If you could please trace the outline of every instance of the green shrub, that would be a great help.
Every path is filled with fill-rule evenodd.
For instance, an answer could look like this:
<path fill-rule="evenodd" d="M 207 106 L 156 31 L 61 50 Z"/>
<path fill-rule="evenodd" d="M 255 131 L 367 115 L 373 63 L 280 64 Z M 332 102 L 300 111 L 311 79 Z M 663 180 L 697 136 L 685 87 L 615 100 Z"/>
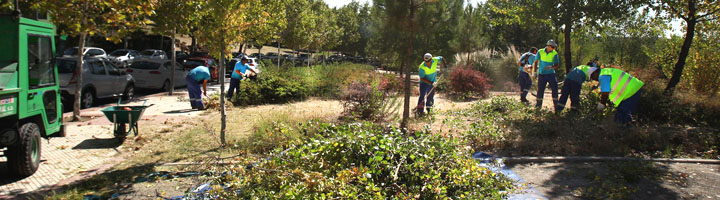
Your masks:
<path fill-rule="evenodd" d="M 259 75 L 257 80 L 250 80 L 242 81 L 239 92 L 232 99 L 233 105 L 238 106 L 256 105 L 272 103 L 284 103 L 294 101 L 303 100 L 311 96 L 318 97 L 334 98 L 339 96 L 344 86 L 355 80 L 366 79 L 372 72 L 372 66 L 355 64 L 341 64 L 337 65 L 318 65 L 310 67 L 283 67 L 271 66 L 265 67 L 263 72 Z"/>
<path fill-rule="evenodd" d="M 664 90 L 660 87 L 653 87 L 653 85 L 647 85 L 643 87 L 643 92 L 638 107 L 638 115 L 641 120 L 658 123 L 665 123 L 684 124 L 698 126 L 712 126 L 716 128 L 720 128 L 720 104 L 715 98 L 706 98 L 696 94 L 684 94 L 680 91 L 676 91 L 675 96 L 668 96 L 664 94 Z"/>
<path fill-rule="evenodd" d="M 284 103 L 299 100 L 303 100 L 308 97 L 308 95 L 310 88 L 304 83 L 301 80 L 285 77 L 273 72 L 264 72 L 263 76 L 259 76 L 257 80 L 249 81 L 243 81 L 240 85 L 240 92 L 235 95 L 232 99 L 233 105 L 237 106 L 256 105 L 270 103 Z"/>
<path fill-rule="evenodd" d="M 373 79 L 370 84 L 362 83 L 352 83 L 346 88 L 341 97 L 344 109 L 344 115 L 354 119 L 381 121 L 396 111 L 399 105 L 396 93 L 391 92 L 391 88 L 386 82 L 385 88 L 381 88 L 380 83 L 385 83 L 384 79 Z"/>
<path fill-rule="evenodd" d="M 302 132 L 314 133 L 315 137 L 303 139 L 292 145 L 282 154 L 265 161 L 255 164 L 253 168 L 240 167 L 232 168 L 232 173 L 216 178 L 215 183 L 229 188 L 216 187 L 209 193 L 223 199 L 257 199 L 261 198 L 278 199 L 386 199 L 390 198 L 407 199 L 503 199 L 512 188 L 512 182 L 501 174 L 497 174 L 481 166 L 468 156 L 471 152 L 464 150 L 457 140 L 443 137 L 435 134 L 417 133 L 413 136 L 406 136 L 396 128 L 385 128 L 369 123 L 357 123 L 339 126 L 325 123 L 309 123 L 303 128 Z M 283 149 L 275 149 L 278 154 Z"/>

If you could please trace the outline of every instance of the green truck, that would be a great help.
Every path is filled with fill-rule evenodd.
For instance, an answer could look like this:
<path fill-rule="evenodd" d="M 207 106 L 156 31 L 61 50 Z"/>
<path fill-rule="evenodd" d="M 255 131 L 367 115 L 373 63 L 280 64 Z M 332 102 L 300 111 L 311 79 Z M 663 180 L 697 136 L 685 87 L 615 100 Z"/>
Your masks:
<path fill-rule="evenodd" d="M 21 17 L 17 14 L 0 16 L 0 80 L 0 151 L 7 159 L 7 164 L 10 174 L 19 177 L 26 177 L 35 173 L 39 166 L 41 159 L 41 138 L 58 137 L 65 137 L 65 132 L 62 123 L 62 109 L 57 70 L 55 62 L 55 27 L 50 23 Z"/>

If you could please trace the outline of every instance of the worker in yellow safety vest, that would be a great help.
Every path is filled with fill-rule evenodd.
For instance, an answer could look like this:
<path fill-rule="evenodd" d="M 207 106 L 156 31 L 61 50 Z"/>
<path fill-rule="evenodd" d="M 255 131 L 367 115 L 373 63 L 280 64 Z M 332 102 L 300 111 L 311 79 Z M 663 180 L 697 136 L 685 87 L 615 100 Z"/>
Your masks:
<path fill-rule="evenodd" d="M 619 69 L 611 68 L 603 68 L 592 73 L 591 78 L 596 81 L 599 81 L 601 100 L 597 105 L 597 110 L 601 110 L 605 109 L 605 105 L 610 101 L 616 109 L 615 121 L 624 124 L 629 124 L 632 120 L 632 115 L 636 114 L 637 107 L 642 91 L 644 84 L 642 81 Z"/>
<path fill-rule="evenodd" d="M 437 78 L 438 64 L 442 62 L 444 65 L 444 60 L 442 56 L 434 57 L 429 53 L 424 54 L 423 62 L 419 66 L 418 72 L 420 80 L 420 95 L 416 109 L 416 113 L 423 114 L 426 108 L 428 113 L 432 112 L 432 108 L 434 103 L 434 89 L 437 82 Z"/>

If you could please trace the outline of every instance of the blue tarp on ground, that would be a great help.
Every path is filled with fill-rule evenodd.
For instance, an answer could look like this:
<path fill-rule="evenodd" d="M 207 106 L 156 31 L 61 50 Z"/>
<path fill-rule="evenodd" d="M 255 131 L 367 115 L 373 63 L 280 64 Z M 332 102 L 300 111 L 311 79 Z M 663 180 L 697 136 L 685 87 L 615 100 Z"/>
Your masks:
<path fill-rule="evenodd" d="M 505 166 L 502 158 L 493 156 L 493 155 L 482 152 L 476 152 L 471 156 L 475 159 L 480 160 L 482 166 L 487 168 L 496 173 L 499 173 L 504 175 L 508 178 L 514 181 L 514 183 L 519 189 L 508 196 L 507 200 L 547 200 L 547 198 L 543 196 L 536 190 L 532 187 L 528 185 L 526 181 L 524 180 L 514 172 Z"/>

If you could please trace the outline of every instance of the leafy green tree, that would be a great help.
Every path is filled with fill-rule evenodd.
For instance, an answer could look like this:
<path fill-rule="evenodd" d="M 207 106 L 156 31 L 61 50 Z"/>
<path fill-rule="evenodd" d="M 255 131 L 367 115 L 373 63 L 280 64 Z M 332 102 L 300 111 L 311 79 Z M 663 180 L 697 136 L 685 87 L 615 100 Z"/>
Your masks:
<path fill-rule="evenodd" d="M 533 46 L 544 44 L 547 40 L 555 35 L 550 26 L 549 20 L 537 17 L 532 9 L 539 6 L 538 1 L 516 1 L 494 0 L 489 0 L 484 3 L 478 4 L 477 9 L 477 20 L 482 25 L 478 32 L 483 38 L 490 49 L 494 51 L 504 51 L 508 49 L 508 46 L 514 46 L 523 50 Z"/>
<path fill-rule="evenodd" d="M 665 93 L 668 95 L 672 95 L 677 85 L 680 81 L 693 41 L 698 24 L 715 23 L 720 16 L 720 0 L 657 0 L 650 2 L 650 5 L 659 10 L 669 13 L 669 17 L 682 19 L 685 23 L 685 37 L 679 55 L 678 60 L 674 67 L 672 75 L 665 89 Z"/>
<path fill-rule="evenodd" d="M 468 56 L 467 60 L 470 61 L 470 53 L 476 50 L 482 46 L 483 39 L 479 33 L 481 25 L 477 19 L 478 18 L 477 13 L 478 11 L 471 5 L 469 5 L 465 9 L 461 21 L 455 29 L 455 37 L 450 42 L 451 47 L 458 52 L 468 52 Z"/>
<path fill-rule="evenodd" d="M 287 46 L 293 49 L 299 49 L 307 46 L 310 42 L 311 32 L 314 31 L 314 23 L 317 17 L 318 17 L 312 9 L 311 1 L 306 0 L 290 0 L 284 1 L 286 12 L 287 27 L 281 34 L 280 41 Z"/>
<path fill-rule="evenodd" d="M 631 0 L 622 1 L 608 0 L 560 0 L 558 1 L 540 1 L 539 6 L 535 7 L 531 7 L 534 11 L 536 17 L 540 19 L 546 19 L 551 21 L 554 27 L 562 27 L 564 39 L 564 48 L 559 50 L 564 53 L 565 70 L 569 71 L 573 68 L 571 48 L 571 38 L 573 31 L 580 26 L 590 26 L 597 27 L 600 22 L 616 18 L 624 18 L 633 13 L 635 6 L 639 5 L 641 1 Z"/>
<path fill-rule="evenodd" d="M 197 24 L 199 20 L 198 13 L 203 11 L 201 8 L 204 1 L 192 0 L 159 0 L 159 3 L 156 12 L 162 14 L 155 15 L 150 18 L 154 22 L 153 31 L 162 35 L 171 36 L 172 40 L 170 55 L 171 55 L 171 74 L 168 95 L 173 95 L 175 82 L 175 67 L 176 65 L 175 42 L 177 34 L 190 34 L 190 30 L 193 24 Z"/>
<path fill-rule="evenodd" d="M 351 52 L 355 54 L 364 54 L 365 49 L 367 46 L 367 37 L 363 29 L 367 29 L 369 18 L 369 13 L 368 4 L 361 4 L 355 1 L 354 1 L 340 8 L 334 9 L 335 14 L 337 17 L 336 23 L 343 30 L 340 36 L 338 45 L 333 49 L 342 52 Z"/>
<path fill-rule="evenodd" d="M 220 58 L 221 66 L 225 63 L 225 59 L 230 58 L 232 50 L 232 46 L 240 43 L 245 40 L 244 31 L 249 28 L 250 23 L 247 19 L 246 12 L 240 12 L 247 8 L 251 3 L 247 1 L 227 0 L 207 0 L 205 3 L 203 21 L 203 30 L 197 33 L 198 40 L 206 46 L 212 56 Z M 224 88 L 225 72 L 224 67 L 220 67 L 219 71 L 220 87 L 221 127 L 220 132 L 221 142 L 223 146 L 226 144 L 225 135 L 226 128 L 225 97 L 225 86 Z"/>
<path fill-rule="evenodd" d="M 280 36 L 277 34 L 287 26 L 285 7 L 282 0 L 258 0 L 256 1 L 251 1 L 248 9 L 245 10 L 248 20 L 250 24 L 250 28 L 246 29 L 244 34 L 246 39 L 251 40 L 258 46 L 258 52 L 259 54 L 262 47 L 262 45 L 276 39 Z"/>
<path fill-rule="evenodd" d="M 46 0 L 38 2 L 36 6 L 42 10 L 47 10 L 51 16 L 52 21 L 57 25 L 65 28 L 61 30 L 63 35 L 79 36 L 76 73 L 81 74 L 83 59 L 82 50 L 85 46 L 86 37 L 96 35 L 104 35 L 108 41 L 119 42 L 123 36 L 146 25 L 150 22 L 147 17 L 155 14 L 154 10 L 157 2 L 156 0 L 122 0 L 106 1 L 84 0 Z M 73 111 L 73 120 L 80 120 L 80 108 L 82 85 L 82 76 L 76 76 L 77 81 Z"/>
<path fill-rule="evenodd" d="M 326 50 L 334 48 L 339 43 L 340 37 L 344 30 L 338 25 L 337 16 L 324 2 L 318 1 L 314 1 L 312 4 L 313 15 L 312 28 L 309 32 L 309 36 L 306 48 L 310 50 Z M 308 61 L 308 66 L 311 64 Z"/>

